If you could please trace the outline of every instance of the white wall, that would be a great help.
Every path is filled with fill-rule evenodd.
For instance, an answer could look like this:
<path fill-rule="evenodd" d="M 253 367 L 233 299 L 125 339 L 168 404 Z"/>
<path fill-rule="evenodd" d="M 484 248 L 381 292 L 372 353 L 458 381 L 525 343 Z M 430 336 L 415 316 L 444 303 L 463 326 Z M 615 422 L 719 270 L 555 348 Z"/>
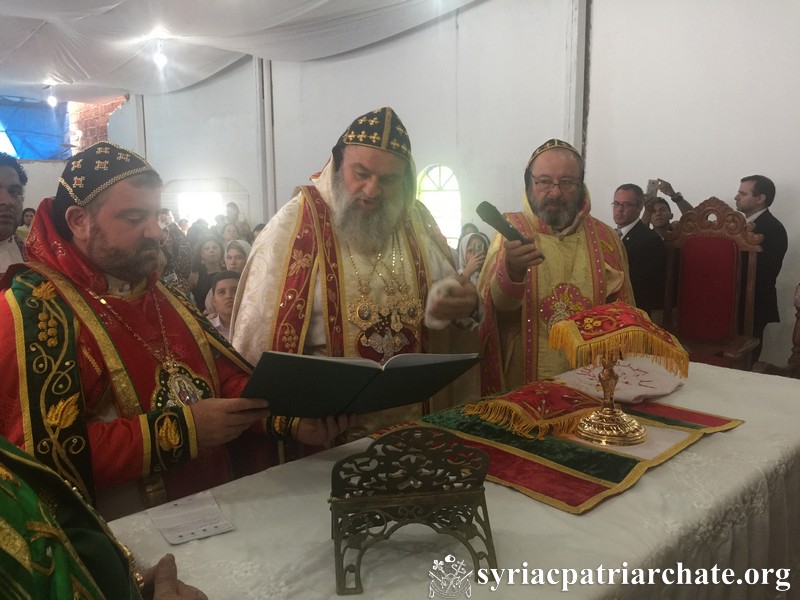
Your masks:
<path fill-rule="evenodd" d="M 506 210 L 518 210 L 521 204 L 524 166 L 533 149 L 547 138 L 566 135 L 575 89 L 567 74 L 567 66 L 575 61 L 574 38 L 578 33 L 573 14 L 577 3 L 554 0 L 494 0 L 470 6 L 437 22 L 377 45 L 328 59 L 303 63 L 273 62 L 273 88 L 278 204 L 287 202 L 295 185 L 306 183 L 310 175 L 322 168 L 339 136 L 356 116 L 379 107 L 391 104 L 408 128 L 418 170 L 435 162 L 453 167 L 462 189 L 463 221 L 477 221 L 473 208 L 486 199 Z"/>
<path fill-rule="evenodd" d="M 261 151 L 257 124 L 262 107 L 258 100 L 258 75 L 251 62 L 239 63 L 222 74 L 182 92 L 144 98 L 139 110 L 132 101 L 111 116 L 109 139 L 144 153 L 145 140 L 135 131 L 144 124 L 147 157 L 167 182 L 176 179 L 231 177 L 251 191 L 251 223 L 270 213 L 262 187 L 275 185 L 278 207 L 287 202 L 293 189 L 322 167 L 330 150 L 347 125 L 360 114 L 387 104 L 393 106 L 409 129 L 418 170 L 437 162 L 453 167 L 463 192 L 463 221 L 478 221 L 473 208 L 488 199 L 504 210 L 518 210 L 522 197 L 522 170 L 532 150 L 549 137 L 563 137 L 580 144 L 573 115 L 582 98 L 580 13 L 586 0 L 489 0 L 475 3 L 442 19 L 387 41 L 328 59 L 302 63 L 272 62 L 271 81 L 267 80 L 267 107 L 273 100 L 274 137 L 266 151 Z M 263 182 L 261 169 L 272 171 L 272 164 L 263 165 L 275 145 L 274 181 Z"/>
<path fill-rule="evenodd" d="M 55 195 L 58 187 L 58 181 L 64 169 L 65 161 L 37 161 L 19 160 L 28 177 L 28 182 L 25 187 L 25 197 L 24 208 L 32 208 L 36 209 L 43 198 Z"/>
<path fill-rule="evenodd" d="M 147 159 L 160 174 L 165 183 L 175 180 L 229 178 L 241 184 L 249 194 L 248 220 L 254 224 L 263 218 L 263 200 L 261 171 L 264 161 L 260 150 L 263 135 L 259 129 L 258 116 L 261 108 L 256 85 L 256 71 L 252 59 L 245 59 L 213 78 L 180 92 L 144 97 L 141 114 L 137 113 L 135 103 L 129 102 L 111 116 L 109 123 L 109 140 L 145 152 L 133 129 L 144 123 L 146 151 Z"/>
<path fill-rule="evenodd" d="M 644 187 L 648 178 L 666 178 L 694 204 L 713 195 L 732 204 L 741 177 L 758 173 L 774 180 L 778 191 L 771 211 L 785 224 L 789 235 L 789 248 L 777 286 L 782 323 L 767 326 L 762 359 L 784 365 L 791 348 L 791 333 L 794 322 L 793 291 L 800 278 L 797 266 L 800 255 L 800 184 L 795 147 L 800 136 L 800 80 L 797 74 L 800 40 L 796 30 L 800 17 L 800 4 L 794 0 L 755 2 L 748 0 L 674 0 L 656 3 L 637 0 L 607 0 L 593 3 L 587 154 L 587 179 L 593 195 L 594 215 L 611 223 L 610 203 L 616 186 L 631 181 Z"/>

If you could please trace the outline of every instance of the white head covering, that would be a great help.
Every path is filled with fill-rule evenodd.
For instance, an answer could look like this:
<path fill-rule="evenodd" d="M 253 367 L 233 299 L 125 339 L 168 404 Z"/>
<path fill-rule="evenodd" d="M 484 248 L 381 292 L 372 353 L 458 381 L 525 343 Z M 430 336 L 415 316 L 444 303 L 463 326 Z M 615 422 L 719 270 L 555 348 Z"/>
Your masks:
<path fill-rule="evenodd" d="M 483 240 L 484 244 L 484 252 L 487 252 L 490 244 L 488 237 L 484 234 L 479 232 L 477 233 L 468 233 L 461 238 L 458 248 L 458 265 L 459 269 L 463 269 L 466 265 L 467 261 L 466 254 L 469 243 L 472 238 L 477 237 Z M 476 282 L 480 271 L 477 271 L 470 276 L 470 280 L 474 283 Z"/>
<path fill-rule="evenodd" d="M 240 239 L 236 239 L 228 242 L 225 247 L 225 253 L 227 254 L 228 250 L 232 247 L 241 250 L 244 254 L 246 259 L 248 258 L 251 250 L 251 245 L 244 240 Z"/>

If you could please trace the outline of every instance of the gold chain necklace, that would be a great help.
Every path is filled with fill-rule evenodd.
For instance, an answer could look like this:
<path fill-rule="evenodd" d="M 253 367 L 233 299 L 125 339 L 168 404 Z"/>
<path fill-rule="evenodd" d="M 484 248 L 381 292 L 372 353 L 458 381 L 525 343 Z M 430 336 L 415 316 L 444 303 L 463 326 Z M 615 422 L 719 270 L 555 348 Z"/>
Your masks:
<path fill-rule="evenodd" d="M 359 292 L 362 296 L 368 295 L 371 290 L 370 283 L 372 278 L 376 271 L 379 264 L 382 263 L 382 252 L 377 253 L 376 261 L 369 275 L 365 281 L 361 280 L 359 272 L 351 250 L 348 242 L 346 242 L 347 251 L 355 274 L 358 286 Z"/>
<path fill-rule="evenodd" d="M 413 343 L 403 330 L 406 326 L 416 342 L 421 338 L 419 328 L 423 314 L 421 300 L 409 293 L 409 286 L 405 280 L 405 267 L 397 230 L 392 233 L 391 268 L 387 267 L 383 259 L 382 254 L 378 254 L 371 273 L 366 283 L 361 280 L 353 255 L 348 244 L 347 248 L 359 288 L 359 296 L 355 303 L 349 304 L 349 321 L 361 330 L 358 339 L 360 345 L 370 348 L 381 356 L 382 363 L 395 354 L 406 350 Z M 386 296 L 384 303 L 380 306 L 369 296 L 371 289 L 369 284 L 375 271 L 384 284 Z M 400 265 L 399 276 L 397 271 L 398 256 Z"/>
<path fill-rule="evenodd" d="M 347 251 L 355 274 L 358 288 L 359 296 L 355 303 L 349 307 L 350 317 L 350 321 L 358 324 L 363 330 L 375 324 L 379 319 L 379 312 L 377 304 L 373 301 L 369 295 L 371 291 L 370 283 L 373 276 L 377 269 L 382 253 L 377 253 L 377 259 L 366 281 L 362 281 L 352 252 L 348 242 L 346 244 Z"/>
<path fill-rule="evenodd" d="M 157 295 L 153 289 L 151 293 L 157 316 L 163 344 L 163 349 L 155 348 L 136 332 L 108 301 L 89 289 L 85 288 L 88 294 L 97 301 L 137 340 L 160 365 L 160 369 L 164 372 L 164 379 L 171 400 L 167 404 L 187 406 L 195 403 L 203 397 L 201 391 L 194 383 L 191 371 L 187 367 L 175 359 L 170 347 Z M 161 381 L 163 377 L 157 377 L 157 381 Z"/>
<path fill-rule="evenodd" d="M 383 283 L 388 296 L 393 296 L 398 293 L 403 294 L 407 293 L 409 287 L 405 280 L 405 269 L 402 249 L 398 249 L 399 245 L 398 235 L 395 230 L 392 237 L 391 262 L 391 267 L 388 274 L 389 282 L 379 270 L 378 274 Z M 399 254 L 400 269 L 399 276 L 397 270 L 397 258 Z M 386 270 L 386 266 L 379 256 L 377 265 L 381 264 Z"/>

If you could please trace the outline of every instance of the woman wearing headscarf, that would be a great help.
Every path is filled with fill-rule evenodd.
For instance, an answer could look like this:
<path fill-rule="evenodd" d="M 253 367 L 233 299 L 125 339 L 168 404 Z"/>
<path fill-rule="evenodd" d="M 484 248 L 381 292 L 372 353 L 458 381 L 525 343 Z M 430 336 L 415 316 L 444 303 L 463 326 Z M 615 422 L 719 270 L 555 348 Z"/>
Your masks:
<path fill-rule="evenodd" d="M 250 252 L 251 246 L 243 240 L 242 239 L 232 240 L 227 243 L 224 257 L 225 269 L 240 274 L 243 270 Z M 210 315 L 220 312 L 214 306 L 213 302 L 214 284 L 213 286 L 214 276 L 212 276 L 211 285 L 207 293 L 205 300 L 205 314 Z M 225 334 L 226 339 L 229 339 L 229 334 Z"/>
<path fill-rule="evenodd" d="M 458 275 L 462 285 L 468 280 L 476 284 L 486 256 L 486 252 L 489 246 L 489 239 L 482 233 L 478 232 L 476 233 L 466 233 L 460 240 L 458 248 Z"/>
<path fill-rule="evenodd" d="M 241 273 L 243 270 L 251 249 L 251 245 L 242 239 L 235 239 L 227 243 L 225 254 L 225 263 L 228 270 Z"/>

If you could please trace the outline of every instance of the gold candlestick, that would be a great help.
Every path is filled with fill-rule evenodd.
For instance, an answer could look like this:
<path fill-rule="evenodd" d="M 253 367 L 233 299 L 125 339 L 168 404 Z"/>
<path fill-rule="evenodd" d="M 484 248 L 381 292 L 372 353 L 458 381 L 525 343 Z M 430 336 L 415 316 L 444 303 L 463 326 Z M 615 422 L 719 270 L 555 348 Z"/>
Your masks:
<path fill-rule="evenodd" d="M 615 445 L 633 445 L 643 442 L 646 437 L 646 430 L 636 419 L 626 414 L 614 404 L 614 391 L 619 377 L 614 370 L 617 360 L 618 352 L 609 352 L 602 355 L 600 359 L 603 368 L 599 375 L 600 384 L 603 391 L 603 406 L 583 419 L 578 426 L 577 431 L 579 436 L 596 443 Z"/>
<path fill-rule="evenodd" d="M 578 436 L 599 444 L 631 445 L 643 442 L 646 437 L 646 430 L 637 420 L 627 415 L 614 404 L 614 390 L 618 380 L 614 367 L 622 354 L 629 355 L 649 356 L 672 372 L 686 377 L 688 370 L 688 355 L 674 336 L 652 323 L 646 313 L 622 302 L 616 302 L 595 306 L 579 312 L 553 324 L 549 334 L 549 346 L 563 350 L 568 361 L 573 367 L 598 363 L 603 364 L 599 379 L 603 392 L 603 406 L 581 421 L 577 429 Z"/>

